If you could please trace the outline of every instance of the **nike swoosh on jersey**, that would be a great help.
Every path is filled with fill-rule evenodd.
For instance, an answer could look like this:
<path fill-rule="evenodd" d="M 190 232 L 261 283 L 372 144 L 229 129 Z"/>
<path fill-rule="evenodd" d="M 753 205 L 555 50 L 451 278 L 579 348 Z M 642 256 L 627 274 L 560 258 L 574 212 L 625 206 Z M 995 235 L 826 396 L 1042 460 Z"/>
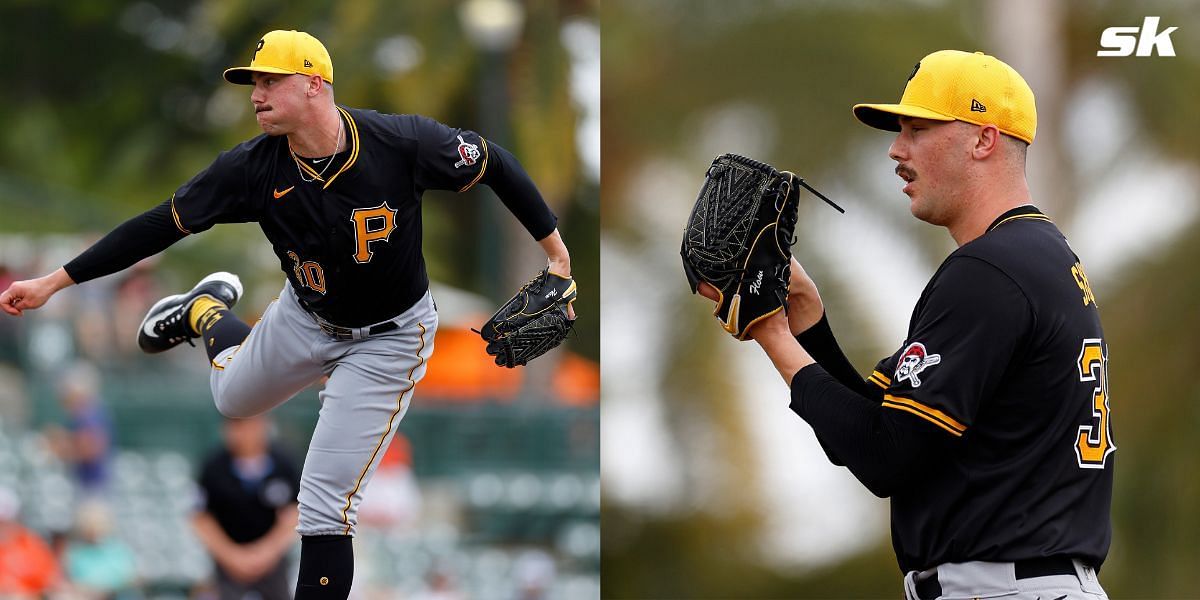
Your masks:
<path fill-rule="evenodd" d="M 275 199 L 279 199 L 293 190 L 295 186 L 293 186 L 281 191 L 273 190 L 273 194 Z"/>

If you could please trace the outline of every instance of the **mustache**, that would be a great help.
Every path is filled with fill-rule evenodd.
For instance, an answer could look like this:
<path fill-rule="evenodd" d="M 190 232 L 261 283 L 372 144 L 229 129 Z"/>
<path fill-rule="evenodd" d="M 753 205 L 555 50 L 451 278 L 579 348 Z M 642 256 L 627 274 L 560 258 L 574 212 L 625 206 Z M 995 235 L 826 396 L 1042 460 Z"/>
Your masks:
<path fill-rule="evenodd" d="M 901 164 L 896 166 L 895 171 L 896 174 L 907 181 L 915 180 L 917 176 L 916 172 L 913 169 Z"/>
<path fill-rule="evenodd" d="M 256 114 L 271 109 L 270 105 L 267 105 L 263 104 L 265 105 L 259 105 L 255 107 L 255 112 Z"/>

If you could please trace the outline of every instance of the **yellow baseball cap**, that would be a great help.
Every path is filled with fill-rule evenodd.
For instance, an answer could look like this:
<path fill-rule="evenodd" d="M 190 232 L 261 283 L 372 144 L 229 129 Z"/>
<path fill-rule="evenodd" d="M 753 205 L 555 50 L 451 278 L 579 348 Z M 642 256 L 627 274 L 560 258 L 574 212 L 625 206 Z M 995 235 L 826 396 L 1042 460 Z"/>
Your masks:
<path fill-rule="evenodd" d="M 958 120 L 979 125 L 993 124 L 1003 133 L 1032 144 L 1036 130 L 1036 112 L 1034 94 L 1023 78 L 1012 67 L 996 58 L 981 52 L 971 53 L 953 50 L 942 50 L 927 55 L 917 64 L 909 78 L 899 104 L 858 104 L 853 107 L 855 117 L 869 126 L 889 131 L 900 131 L 899 116 L 905 116 L 944 121 Z"/>
<path fill-rule="evenodd" d="M 257 45 L 249 66 L 230 68 L 224 71 L 224 78 L 231 83 L 245 85 L 253 85 L 252 72 L 266 73 L 318 75 L 328 83 L 333 84 L 333 68 L 329 53 L 321 42 L 308 33 L 292 30 L 275 30 L 264 35 Z"/>

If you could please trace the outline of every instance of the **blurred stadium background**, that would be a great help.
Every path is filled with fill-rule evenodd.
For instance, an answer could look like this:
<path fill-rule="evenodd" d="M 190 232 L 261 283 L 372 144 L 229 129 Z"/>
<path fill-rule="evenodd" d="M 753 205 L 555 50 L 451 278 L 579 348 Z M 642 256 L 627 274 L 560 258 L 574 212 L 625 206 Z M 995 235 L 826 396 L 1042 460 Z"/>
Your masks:
<path fill-rule="evenodd" d="M 846 471 L 829 465 L 806 424 L 787 409 L 786 388 L 755 344 L 736 344 L 712 322 L 708 302 L 689 296 L 678 258 L 679 237 L 704 173 L 714 155 L 736 151 L 796 172 L 848 209 L 843 217 L 816 200 L 802 204 L 795 252 L 820 287 L 835 332 L 857 366 L 867 369 L 902 341 L 916 296 L 954 244 L 944 231 L 913 220 L 886 152 L 893 136 L 861 126 L 849 112 L 855 102 L 896 102 L 915 61 L 943 47 L 986 51 L 1010 63 L 1028 79 L 1038 97 L 1039 129 L 1030 153 L 1030 174 L 1035 200 L 1062 228 L 1085 263 L 1101 307 L 1111 353 L 1112 408 L 1117 445 L 1113 545 L 1101 576 L 1112 598 L 1194 598 L 1200 526 L 1197 438 L 1200 390 L 1189 375 L 1200 357 L 1191 338 L 1197 326 L 1200 182 L 1200 118 L 1194 95 L 1200 87 L 1200 15 L 1194 2 L 1033 0 L 778 1 L 733 3 L 708 0 L 609 0 L 603 9 L 603 233 L 603 593 L 611 598 L 897 598 L 903 593 L 889 537 L 887 502 L 873 497 Z M 1112 26 L 1141 26 L 1145 16 L 1161 16 L 1160 31 L 1173 26 L 1174 58 L 1097 58 L 1101 31 Z"/>
<path fill-rule="evenodd" d="M 246 89 L 222 82 L 221 70 L 245 62 L 261 33 L 278 28 L 307 30 L 323 40 L 334 59 L 338 103 L 390 112 L 424 114 L 497 140 L 519 157 L 557 214 L 581 289 L 576 333 L 562 348 L 525 369 L 510 371 L 493 366 L 473 332 L 494 308 L 543 264 L 540 250 L 486 187 L 461 195 L 430 193 L 425 196 L 425 253 L 443 323 L 429 371 L 400 430 L 411 444 L 410 466 L 420 491 L 420 514 L 409 527 L 363 523 L 357 541 L 356 598 L 516 598 L 533 590 L 550 599 L 599 597 L 599 110 L 600 42 L 596 0 L 465 0 L 461 2 L 316 1 L 104 1 L 80 3 L 7 2 L 0 4 L 0 49 L 9 60 L 9 80 L 0 93 L 0 285 L 50 272 L 124 220 L 160 202 L 222 151 L 257 134 Z M 237 313 L 251 323 L 283 285 L 277 262 L 256 225 L 222 225 L 121 273 L 67 290 L 24 318 L 0 318 L 0 485 L 20 498 L 19 522 L 49 540 L 70 540 L 84 492 L 73 473 L 69 397 L 78 393 L 98 401 L 111 422 L 110 475 L 105 491 L 110 531 L 136 556 L 136 581 L 121 597 L 203 597 L 213 567 L 188 526 L 197 461 L 219 443 L 220 420 L 209 395 L 207 372 L 199 350 L 185 349 L 152 358 L 139 354 L 134 339 L 139 320 L 154 299 L 186 288 L 211 270 L 235 270 L 248 286 Z M 313 388 L 273 412 L 277 443 L 301 459 L 319 409 Z"/>

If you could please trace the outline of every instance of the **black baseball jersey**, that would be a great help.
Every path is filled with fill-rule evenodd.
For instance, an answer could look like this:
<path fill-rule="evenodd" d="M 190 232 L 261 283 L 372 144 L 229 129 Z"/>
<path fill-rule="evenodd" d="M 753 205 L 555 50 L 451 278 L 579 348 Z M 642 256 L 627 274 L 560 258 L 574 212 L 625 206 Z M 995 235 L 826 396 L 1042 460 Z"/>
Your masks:
<path fill-rule="evenodd" d="M 954 440 L 947 455 L 917 470 L 915 477 L 891 495 L 893 542 L 902 570 L 925 569 L 945 562 L 1008 561 L 1058 555 L 1078 557 L 1099 568 L 1107 553 L 1111 535 L 1109 514 L 1115 461 L 1107 382 L 1108 352 L 1095 299 L 1081 263 L 1052 221 L 1028 205 L 1005 213 L 982 236 L 958 248 L 942 264 L 924 290 L 912 316 L 907 339 L 894 355 L 880 362 L 868 380 L 881 388 L 883 409 L 901 411 L 930 424 Z"/>
<path fill-rule="evenodd" d="M 234 542 L 242 544 L 256 540 L 267 534 L 275 524 L 278 510 L 297 501 L 299 486 L 299 472 L 285 454 L 276 449 L 271 449 L 260 466 L 262 471 L 255 473 L 244 473 L 235 467 L 234 459 L 228 450 L 222 449 L 209 457 L 202 466 L 198 482 L 203 495 L 203 504 L 198 508 L 210 514 Z"/>
<path fill-rule="evenodd" d="M 178 189 L 171 202 L 171 213 L 180 232 L 195 233 L 226 222 L 258 222 L 305 308 L 338 325 L 356 327 L 380 322 L 403 312 L 425 294 L 429 283 L 421 251 L 422 234 L 420 200 L 425 189 L 466 191 L 483 177 L 489 163 L 488 142 L 472 131 L 451 128 L 432 119 L 413 115 L 384 115 L 375 111 L 338 108 L 345 127 L 346 150 L 332 157 L 313 161 L 293 154 L 286 137 L 261 135 L 221 154 L 211 166 Z"/>
<path fill-rule="evenodd" d="M 427 189 L 465 191 L 480 182 L 487 184 L 537 241 L 553 233 L 558 220 L 514 156 L 470 131 L 451 128 L 425 116 L 388 114 L 337 107 L 345 128 L 346 150 L 332 157 L 304 158 L 292 153 L 286 137 L 261 135 L 220 155 L 209 167 L 178 189 L 171 199 L 123 223 L 63 267 L 77 284 L 121 270 L 144 258 L 156 254 L 191 233 L 203 231 L 218 223 L 259 222 L 305 308 L 340 326 L 357 327 L 381 322 L 405 311 L 429 289 L 422 253 L 420 199 Z"/>

